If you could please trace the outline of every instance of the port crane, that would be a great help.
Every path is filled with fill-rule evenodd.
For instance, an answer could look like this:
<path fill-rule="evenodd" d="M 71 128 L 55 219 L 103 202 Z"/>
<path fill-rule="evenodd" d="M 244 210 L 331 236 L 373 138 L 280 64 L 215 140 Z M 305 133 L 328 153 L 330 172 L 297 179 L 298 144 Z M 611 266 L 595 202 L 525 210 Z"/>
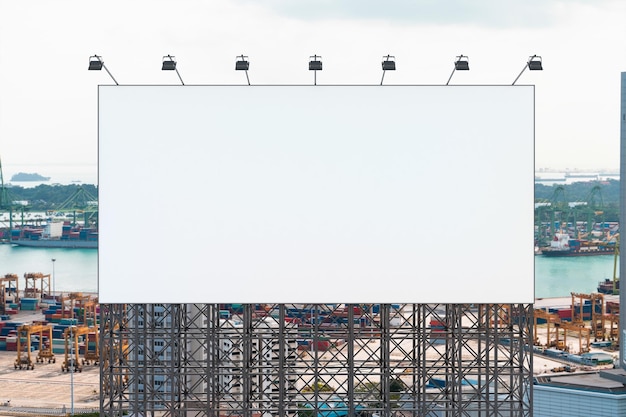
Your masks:
<path fill-rule="evenodd" d="M 84 226 L 92 225 L 97 227 L 98 219 L 98 199 L 90 193 L 80 184 L 71 196 L 64 201 L 55 211 L 60 212 L 72 213 L 72 224 L 76 226 L 78 215 L 82 214 Z"/>
<path fill-rule="evenodd" d="M 37 298 L 41 299 L 42 295 L 46 294 L 47 295 L 51 294 L 51 274 L 43 274 L 40 272 L 35 273 L 31 272 L 24 274 L 25 282 L 24 296 L 27 298 Z"/>
<path fill-rule="evenodd" d="M 619 344 L 619 326 L 620 306 L 619 302 L 606 302 L 605 306 L 606 312 L 606 320 L 610 322 L 610 332 L 609 336 L 611 340 Z"/>
<path fill-rule="evenodd" d="M 36 359 L 36 363 L 44 363 L 47 359 L 48 363 L 56 363 L 52 347 L 53 326 L 48 324 L 19 325 L 17 332 L 17 357 L 14 364 L 14 369 L 34 369 L 34 364 L 31 355 L 31 347 L 33 336 L 37 335 L 39 343 L 39 352 Z M 26 338 L 26 344 L 22 343 L 22 338 Z"/>
<path fill-rule="evenodd" d="M 20 302 L 19 301 L 19 280 L 18 275 L 10 273 L 4 275 L 4 277 L 0 277 L 0 314 L 5 314 L 6 310 L 6 303 L 8 299 L 8 295 L 13 294 L 12 300 L 16 303 Z"/>
<path fill-rule="evenodd" d="M 98 330 L 96 326 L 91 327 L 87 326 L 71 326 L 64 330 L 65 350 L 65 358 L 61 368 L 62 372 L 65 371 L 69 372 L 71 367 L 73 371 L 82 372 L 82 365 L 91 363 L 98 364 L 99 357 L 98 352 Z M 94 338 L 96 346 L 94 350 L 90 350 L 88 341 L 85 345 L 84 359 L 80 361 L 79 342 L 79 338 L 82 336 L 87 336 L 91 334 L 96 336 Z"/>
<path fill-rule="evenodd" d="M 597 185 L 593 187 L 583 201 L 569 202 L 565 194 L 565 187 L 561 186 L 555 187 L 552 197 L 535 203 L 535 227 L 537 231 L 536 242 L 539 247 L 547 246 L 556 233 L 566 233 L 578 239 L 585 239 L 591 237 L 596 220 L 602 222 L 604 217 L 604 203 L 601 186 Z"/>
<path fill-rule="evenodd" d="M 533 325 L 534 333 L 534 343 L 539 346 L 538 331 L 538 320 L 542 319 L 546 320 L 547 326 L 547 339 L 546 346 L 549 346 L 551 342 L 551 326 L 555 328 L 556 332 L 556 326 L 562 322 L 558 314 L 549 312 L 545 310 L 539 309 L 534 309 L 533 313 L 534 319 L 534 327 Z"/>
<path fill-rule="evenodd" d="M 574 323 L 560 322 L 562 323 L 555 324 L 556 330 L 556 345 L 558 349 L 560 345 L 564 347 L 561 349 L 569 351 L 569 348 L 567 346 L 567 336 L 568 332 L 572 332 L 577 334 L 579 343 L 579 353 L 589 352 L 590 342 L 590 337 L 591 331 L 587 328 L 582 325 Z M 563 340 L 561 344 L 559 337 L 559 329 L 563 329 Z M 583 348 L 583 336 L 586 341 L 586 343 Z"/>
<path fill-rule="evenodd" d="M 619 234 L 615 234 L 615 249 L 614 254 L 613 277 L 613 295 L 619 294 L 619 278 L 617 275 L 617 269 L 619 261 L 620 255 L 620 238 Z"/>
<path fill-rule="evenodd" d="M 85 295 L 80 292 L 72 292 L 67 295 L 61 295 L 60 299 L 61 305 L 61 318 L 68 318 L 72 319 L 75 318 L 79 318 L 75 311 L 75 308 L 83 308 L 87 305 L 90 310 L 89 314 L 94 317 L 96 308 L 95 304 L 88 304 L 92 301 L 96 301 L 94 300 L 91 295 Z"/>

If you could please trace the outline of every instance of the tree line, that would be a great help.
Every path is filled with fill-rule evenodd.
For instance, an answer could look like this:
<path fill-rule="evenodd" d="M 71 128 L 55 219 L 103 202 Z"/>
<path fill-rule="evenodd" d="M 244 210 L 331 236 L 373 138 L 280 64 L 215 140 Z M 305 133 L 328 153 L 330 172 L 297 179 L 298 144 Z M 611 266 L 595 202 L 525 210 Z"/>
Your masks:
<path fill-rule="evenodd" d="M 551 203 L 553 207 L 566 206 L 570 203 L 587 203 L 588 207 L 602 213 L 604 221 L 608 221 L 615 222 L 619 221 L 620 199 L 620 182 L 617 180 L 608 180 L 606 181 L 595 181 L 577 182 L 570 184 L 563 184 L 545 185 L 538 183 L 535 184 L 535 203 Z"/>
<path fill-rule="evenodd" d="M 94 199 L 97 201 L 98 189 L 96 185 L 90 184 L 50 185 L 42 184 L 34 187 L 28 188 L 13 185 L 4 189 L 2 193 L 3 197 L 0 208 L 5 211 L 11 207 L 14 209 L 23 205 L 23 202 L 28 202 L 26 206 L 29 210 L 38 211 L 57 210 L 61 208 L 64 203 L 72 205 L 70 208 L 83 209 L 92 204 Z"/>
<path fill-rule="evenodd" d="M 609 221 L 617 221 L 619 213 L 620 199 L 619 181 L 615 180 L 579 182 L 571 184 L 561 184 L 547 185 L 536 183 L 534 189 L 536 203 L 547 202 L 555 204 L 566 204 L 572 202 L 586 202 L 595 208 L 603 210 L 607 216 L 615 220 L 605 219 Z M 29 188 L 14 185 L 5 189 L 6 201 L 1 201 L 2 209 L 6 210 L 10 203 L 18 201 L 28 201 L 29 209 L 38 211 L 55 210 L 74 196 L 77 197 L 73 208 L 82 208 L 81 205 L 86 205 L 85 196 L 94 196 L 97 200 L 98 192 L 98 186 L 91 184 L 49 185 L 42 184 L 35 187 Z"/>

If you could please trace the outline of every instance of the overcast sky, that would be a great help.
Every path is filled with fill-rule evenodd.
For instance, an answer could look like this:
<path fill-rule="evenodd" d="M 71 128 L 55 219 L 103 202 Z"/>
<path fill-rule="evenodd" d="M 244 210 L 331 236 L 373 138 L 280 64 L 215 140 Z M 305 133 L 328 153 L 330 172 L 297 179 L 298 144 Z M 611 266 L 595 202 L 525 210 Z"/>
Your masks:
<path fill-rule="evenodd" d="M 178 84 L 176 73 L 160 71 L 162 55 L 175 55 L 184 84 L 245 84 L 245 74 L 233 70 L 236 55 L 249 55 L 251 84 L 312 84 L 314 75 L 308 70 L 309 55 L 322 55 L 324 70 L 316 76 L 318 84 L 379 84 L 382 73 L 380 63 L 383 55 L 395 55 L 398 70 L 385 76 L 385 84 L 446 84 L 457 55 L 469 56 L 470 72 L 456 72 L 450 84 L 512 84 L 531 54 L 543 57 L 544 72 L 525 71 L 517 83 L 536 85 L 536 168 L 619 169 L 619 95 L 620 71 L 626 71 L 626 3 L 622 0 L 534 0 L 514 1 L 492 0 L 314 0 L 131 0 L 88 1 L 84 0 L 8 0 L 0 2 L 0 156 L 4 167 L 85 164 L 97 167 L 97 85 L 113 83 L 105 72 L 87 71 L 89 55 L 99 54 L 119 84 Z"/>

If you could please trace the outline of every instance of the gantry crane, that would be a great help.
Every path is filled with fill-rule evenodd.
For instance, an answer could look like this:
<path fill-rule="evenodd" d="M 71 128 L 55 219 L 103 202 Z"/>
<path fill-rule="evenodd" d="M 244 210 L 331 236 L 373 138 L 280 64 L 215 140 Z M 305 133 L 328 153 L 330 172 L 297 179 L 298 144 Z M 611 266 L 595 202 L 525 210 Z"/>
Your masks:
<path fill-rule="evenodd" d="M 610 339 L 615 342 L 615 344 L 619 345 L 619 338 L 620 334 L 619 327 L 620 305 L 619 302 L 610 302 L 606 301 L 606 319 L 611 323 L 610 332 Z"/>
<path fill-rule="evenodd" d="M 45 274 L 45 275 L 40 272 L 35 273 L 31 272 L 24 274 L 25 282 L 24 296 L 28 298 L 37 298 L 41 299 L 44 294 L 49 295 L 51 292 L 51 284 L 50 286 L 51 274 Z"/>
<path fill-rule="evenodd" d="M 86 327 L 90 330 L 86 333 L 87 337 L 85 341 L 85 348 L 83 356 L 82 364 L 90 365 L 91 364 L 98 365 L 99 361 L 99 338 L 98 325 Z M 93 340 L 94 344 L 93 349 L 90 348 L 89 343 L 89 335 L 95 335 Z"/>
<path fill-rule="evenodd" d="M 600 293 L 590 293 L 592 294 L 576 293 L 572 292 L 571 295 L 572 302 L 571 303 L 571 319 L 572 323 L 581 323 L 585 321 L 583 311 L 584 304 L 583 300 L 590 300 L 591 313 L 590 320 L 595 322 L 595 315 L 604 314 L 604 295 Z M 579 303 L 576 305 L 576 299 L 579 299 Z M 596 311 L 599 306 L 600 312 Z"/>
<path fill-rule="evenodd" d="M 0 314 L 4 314 L 5 312 L 7 297 L 8 294 L 13 293 L 14 295 L 13 299 L 15 303 L 19 303 L 19 277 L 15 274 L 9 273 L 0 278 Z"/>
<path fill-rule="evenodd" d="M 77 307 L 84 308 L 86 304 L 88 304 L 94 300 L 91 295 L 85 295 L 80 292 L 73 292 L 65 296 L 60 296 L 61 302 L 61 318 L 79 318 L 75 313 L 74 309 Z M 90 307 L 93 311 L 95 316 L 95 305 L 91 304 Z"/>
<path fill-rule="evenodd" d="M 64 330 L 65 350 L 65 360 L 61 367 L 62 371 L 70 371 L 70 367 L 75 371 L 82 372 L 82 365 L 92 363 L 97 364 L 99 359 L 98 350 L 98 330 L 97 326 L 90 327 L 88 326 L 71 326 Z M 95 333 L 95 339 L 96 345 L 94 350 L 90 350 L 88 347 L 89 343 L 86 344 L 85 348 L 84 359 L 80 361 L 79 344 L 79 337 Z"/>
<path fill-rule="evenodd" d="M 615 243 L 614 259 L 613 272 L 613 295 L 619 294 L 619 278 L 617 272 L 617 267 L 619 262 L 620 254 L 620 237 L 618 233 L 614 235 Z"/>
<path fill-rule="evenodd" d="M 567 335 L 568 331 L 572 332 L 577 333 L 578 337 L 579 345 L 579 353 L 589 352 L 590 340 L 590 335 L 591 331 L 587 328 L 579 324 L 562 322 L 555 325 L 557 330 L 556 333 L 556 337 L 557 349 L 560 344 L 559 341 L 559 329 L 563 329 L 563 340 L 562 344 L 563 348 L 562 350 L 569 350 L 567 346 Z M 582 343 L 583 335 L 586 339 L 586 344 L 584 348 Z"/>
<path fill-rule="evenodd" d="M 54 363 L 55 359 L 52 349 L 52 332 L 53 326 L 48 324 L 34 324 L 30 325 L 23 325 L 18 327 L 17 336 L 17 357 L 14 364 L 14 369 L 34 369 L 34 365 L 31 358 L 31 349 L 32 335 L 38 335 L 39 341 L 39 352 L 36 359 L 37 363 L 42 363 L 46 360 L 50 363 Z M 22 344 L 21 339 L 26 337 L 26 344 Z"/>
<path fill-rule="evenodd" d="M 538 309 L 533 310 L 534 322 L 534 343 L 539 346 L 539 341 L 537 332 L 538 324 L 538 319 L 545 319 L 547 324 L 547 331 L 546 346 L 550 346 L 552 344 L 550 336 L 550 329 L 551 325 L 556 328 L 556 326 L 560 324 L 561 320 L 558 314 L 548 312 L 544 310 Z M 558 349 L 558 330 L 555 329 L 555 333 L 557 333 L 557 340 L 556 344 Z"/>
<path fill-rule="evenodd" d="M 95 297 L 83 302 L 81 306 L 83 311 L 82 323 L 89 326 L 98 325 L 98 318 L 97 309 L 99 301 L 97 297 Z"/>
<path fill-rule="evenodd" d="M 583 318 L 583 300 L 587 299 L 591 301 L 591 329 L 593 332 L 595 341 L 602 340 L 606 340 L 606 331 L 605 327 L 606 323 L 606 319 L 604 299 L 604 295 L 600 293 L 584 294 L 571 292 L 572 301 L 571 305 L 572 323 L 582 325 L 584 321 Z M 577 310 L 577 306 L 575 302 L 576 298 L 580 299 Z"/>

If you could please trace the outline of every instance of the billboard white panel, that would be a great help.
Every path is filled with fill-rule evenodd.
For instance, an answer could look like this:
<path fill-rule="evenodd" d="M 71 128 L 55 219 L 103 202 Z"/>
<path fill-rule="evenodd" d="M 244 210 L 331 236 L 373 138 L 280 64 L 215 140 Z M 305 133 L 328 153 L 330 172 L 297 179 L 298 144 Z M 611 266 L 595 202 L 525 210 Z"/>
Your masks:
<path fill-rule="evenodd" d="M 534 298 L 533 206 L 534 168 L 534 88 L 530 86 L 99 86 L 99 296 L 102 303 L 533 303 Z"/>

